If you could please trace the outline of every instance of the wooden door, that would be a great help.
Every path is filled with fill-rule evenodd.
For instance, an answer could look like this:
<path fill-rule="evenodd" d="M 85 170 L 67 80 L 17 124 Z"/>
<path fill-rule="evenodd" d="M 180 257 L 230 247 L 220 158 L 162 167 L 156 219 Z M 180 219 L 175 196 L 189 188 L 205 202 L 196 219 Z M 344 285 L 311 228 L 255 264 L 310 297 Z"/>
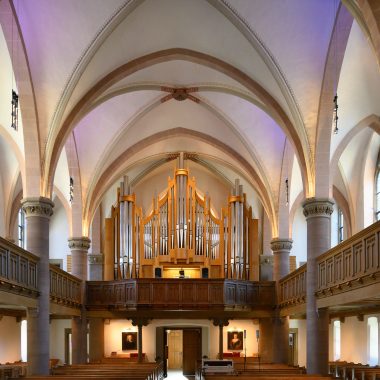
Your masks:
<path fill-rule="evenodd" d="M 171 330 L 168 334 L 168 369 L 178 369 L 182 368 L 182 358 L 183 336 L 183 330 Z"/>
<path fill-rule="evenodd" d="M 197 361 L 201 359 L 201 329 L 184 329 L 183 332 L 183 375 L 195 375 L 196 371 Z"/>

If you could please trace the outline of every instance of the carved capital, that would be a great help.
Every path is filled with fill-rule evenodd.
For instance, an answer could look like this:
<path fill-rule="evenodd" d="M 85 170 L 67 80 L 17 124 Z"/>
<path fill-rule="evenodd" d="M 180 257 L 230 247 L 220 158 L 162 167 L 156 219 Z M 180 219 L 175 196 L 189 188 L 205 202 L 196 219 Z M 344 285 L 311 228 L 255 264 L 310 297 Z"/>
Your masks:
<path fill-rule="evenodd" d="M 308 198 L 303 204 L 303 211 L 304 215 L 307 219 L 313 217 L 318 217 L 323 216 L 330 217 L 333 212 L 333 207 L 334 203 L 332 200 L 325 198 Z"/>
<path fill-rule="evenodd" d="M 271 244 L 271 248 L 274 253 L 280 251 L 290 251 L 292 248 L 293 241 L 294 240 L 285 238 L 283 239 L 279 238 L 275 238 L 274 240 L 273 238 L 270 244 Z"/>
<path fill-rule="evenodd" d="M 70 249 L 73 250 L 87 251 L 90 247 L 91 240 L 88 238 L 83 236 L 81 237 L 72 237 L 69 239 L 68 240 L 68 244 Z"/>
<path fill-rule="evenodd" d="M 213 325 L 216 326 L 222 327 L 230 325 L 229 324 L 229 320 L 226 318 L 216 318 L 214 319 L 213 320 Z"/>
<path fill-rule="evenodd" d="M 43 217 L 49 219 L 53 215 L 53 211 L 54 203 L 50 199 L 43 197 L 32 197 L 30 198 L 26 198 L 21 200 L 22 208 L 27 218 L 33 216 Z"/>
<path fill-rule="evenodd" d="M 88 257 L 88 262 L 90 265 L 95 264 L 103 264 L 104 260 L 104 255 L 102 254 L 89 254 Z"/>
<path fill-rule="evenodd" d="M 135 318 L 137 319 L 132 319 L 132 325 L 135 326 L 141 327 L 143 326 L 147 326 L 149 324 L 150 320 L 149 318 Z"/>

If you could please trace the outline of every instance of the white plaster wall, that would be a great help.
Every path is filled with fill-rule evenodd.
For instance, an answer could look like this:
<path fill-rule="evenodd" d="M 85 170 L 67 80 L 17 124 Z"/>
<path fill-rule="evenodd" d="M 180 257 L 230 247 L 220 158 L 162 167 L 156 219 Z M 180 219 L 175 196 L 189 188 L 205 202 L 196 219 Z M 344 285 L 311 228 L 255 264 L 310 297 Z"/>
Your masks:
<path fill-rule="evenodd" d="M 71 328 L 71 319 L 53 319 L 50 324 L 50 358 L 60 359 L 59 365 L 63 364 L 65 361 L 65 328 Z"/>
<path fill-rule="evenodd" d="M 63 270 L 67 271 L 67 255 L 71 253 L 68 246 L 69 230 L 67 216 L 65 209 L 62 204 L 56 196 L 54 199 L 55 206 L 53 215 L 50 220 L 49 237 L 49 259 L 63 259 Z"/>
<path fill-rule="evenodd" d="M 143 328 L 143 350 L 151 362 L 155 359 L 156 343 L 156 328 L 160 326 L 175 327 L 202 327 L 202 356 L 206 355 L 210 358 L 216 358 L 218 352 L 219 342 L 219 327 L 214 326 L 210 320 L 187 320 L 154 320 L 147 326 Z M 104 334 L 105 342 L 105 356 L 110 356 L 111 352 L 123 353 L 121 339 L 122 332 L 133 331 L 137 331 L 137 327 L 131 325 L 131 321 L 125 320 L 110 320 L 110 324 L 105 324 Z M 258 325 L 254 325 L 251 320 L 232 320 L 229 326 L 225 327 L 223 332 L 224 348 L 224 352 L 227 352 L 227 331 L 243 330 L 247 331 L 246 345 L 247 349 L 247 357 L 257 353 L 256 330 L 258 330 Z M 244 350 L 241 354 L 244 355 Z"/>
<path fill-rule="evenodd" d="M 293 221 L 292 232 L 293 246 L 290 254 L 296 256 L 297 268 L 300 264 L 300 262 L 307 262 L 307 226 L 305 217 L 303 214 L 303 210 L 300 206 L 295 213 L 294 219 Z"/>
<path fill-rule="evenodd" d="M 8 317 L 4 316 L 0 321 L 0 363 L 12 362 L 21 360 L 21 323 L 16 322 L 16 318 L 12 317 Z"/>
<path fill-rule="evenodd" d="M 298 330 L 298 365 L 301 366 L 306 366 L 306 338 L 307 334 L 306 327 L 306 320 L 302 320 L 290 319 L 289 326 L 291 328 L 299 329 Z"/>
<path fill-rule="evenodd" d="M 349 317 L 345 318 L 345 322 L 341 324 L 341 360 L 357 363 L 361 363 L 363 364 L 367 363 L 367 318 L 364 318 L 364 321 L 360 322 L 356 317 Z"/>

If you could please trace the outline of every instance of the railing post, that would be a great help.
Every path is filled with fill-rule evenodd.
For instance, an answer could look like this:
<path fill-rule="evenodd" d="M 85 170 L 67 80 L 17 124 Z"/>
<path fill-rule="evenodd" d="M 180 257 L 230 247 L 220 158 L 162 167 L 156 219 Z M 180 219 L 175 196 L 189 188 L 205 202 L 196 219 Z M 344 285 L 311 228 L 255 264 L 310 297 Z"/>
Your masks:
<path fill-rule="evenodd" d="M 37 266 L 38 274 L 38 290 L 40 294 L 37 308 L 28 312 L 28 324 L 33 325 L 33 330 L 29 325 L 28 330 L 28 374 L 33 375 L 49 375 L 49 321 L 50 299 L 50 281 L 49 258 L 49 224 L 50 218 L 53 213 L 54 204 L 50 199 L 41 197 L 23 199 L 21 203 L 26 216 L 26 246 L 29 251 L 39 257 L 39 261 Z"/>
<path fill-rule="evenodd" d="M 316 374 L 327 375 L 328 371 L 328 319 L 324 310 L 318 311 L 315 292 L 317 291 L 318 283 L 318 265 L 317 260 L 318 256 L 330 249 L 331 223 L 331 215 L 333 211 L 333 202 L 328 199 L 322 199 L 310 198 L 305 201 L 303 205 L 305 215 L 307 222 L 307 268 L 306 289 L 307 337 L 307 374 Z"/>

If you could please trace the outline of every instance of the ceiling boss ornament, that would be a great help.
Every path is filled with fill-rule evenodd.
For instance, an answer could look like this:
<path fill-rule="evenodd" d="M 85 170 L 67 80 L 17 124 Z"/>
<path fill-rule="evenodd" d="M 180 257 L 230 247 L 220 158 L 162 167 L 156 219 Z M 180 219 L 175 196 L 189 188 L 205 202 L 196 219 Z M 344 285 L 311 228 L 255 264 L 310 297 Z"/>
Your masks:
<path fill-rule="evenodd" d="M 190 94 L 194 92 L 198 92 L 198 87 L 182 88 L 174 88 L 170 87 L 162 86 L 161 91 L 165 92 L 169 92 L 170 94 L 166 96 L 161 99 L 161 103 L 163 103 L 171 99 L 174 99 L 178 101 L 183 101 L 188 99 L 191 100 L 196 103 L 200 103 L 200 99 L 192 95 Z"/>

